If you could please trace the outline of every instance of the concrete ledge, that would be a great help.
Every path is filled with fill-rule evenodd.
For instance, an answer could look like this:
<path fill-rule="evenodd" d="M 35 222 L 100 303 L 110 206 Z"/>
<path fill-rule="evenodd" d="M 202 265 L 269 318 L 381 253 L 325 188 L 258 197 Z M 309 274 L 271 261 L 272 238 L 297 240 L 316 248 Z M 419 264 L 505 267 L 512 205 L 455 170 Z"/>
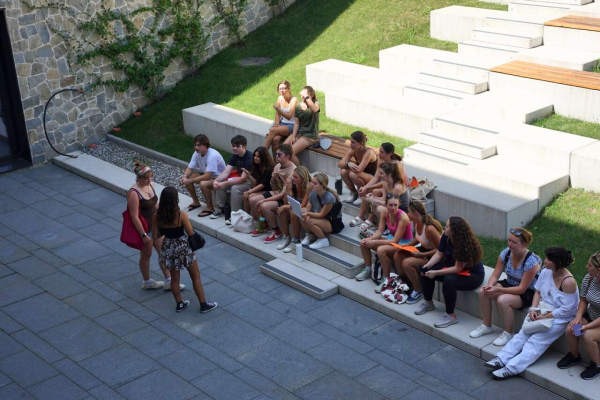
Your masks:
<path fill-rule="evenodd" d="M 593 52 L 581 50 L 575 50 L 570 48 L 558 47 L 546 44 L 537 48 L 522 50 L 513 58 L 522 61 L 552 66 L 561 68 L 565 68 L 583 71 L 591 71 L 594 67 L 600 58 L 600 52 Z"/>
<path fill-rule="evenodd" d="M 576 150 L 571 153 L 571 163 L 570 174 L 572 187 L 577 188 L 581 188 L 596 192 L 600 192 L 600 141 L 593 141 L 593 142 Z"/>
<path fill-rule="evenodd" d="M 594 31 L 565 28 L 553 26 L 544 26 L 544 42 L 546 45 L 572 49 L 595 52 L 600 52 L 600 32 Z"/>
<path fill-rule="evenodd" d="M 327 280 L 318 277 L 310 273 L 296 267 L 281 260 L 277 259 L 264 264 L 260 268 L 262 273 L 286 284 L 300 291 L 320 300 L 324 299 L 338 293 L 338 286 Z"/>
<path fill-rule="evenodd" d="M 152 159 L 162 162 L 168 165 L 174 166 L 185 170 L 188 166 L 188 162 L 183 161 L 178 159 L 153 150 L 110 134 L 107 134 L 107 140 L 121 146 L 137 152 L 146 157 Z M 192 153 L 190 152 L 190 158 Z"/>

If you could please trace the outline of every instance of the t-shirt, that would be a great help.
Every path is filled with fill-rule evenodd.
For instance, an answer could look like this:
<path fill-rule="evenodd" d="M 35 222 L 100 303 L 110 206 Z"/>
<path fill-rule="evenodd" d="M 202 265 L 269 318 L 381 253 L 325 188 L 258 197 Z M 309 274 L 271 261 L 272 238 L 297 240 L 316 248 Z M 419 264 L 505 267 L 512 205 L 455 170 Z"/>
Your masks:
<path fill-rule="evenodd" d="M 456 262 L 454 255 L 454 247 L 452 242 L 450 238 L 444 233 L 441 238 L 439 243 L 438 250 L 444 254 L 443 261 L 446 265 L 453 266 Z M 476 273 L 484 273 L 483 265 L 481 261 L 476 264 L 468 270 L 471 272 Z"/>
<path fill-rule="evenodd" d="M 326 191 L 319 201 L 318 195 L 315 191 L 311 191 L 309 195 L 309 201 L 312 207 L 311 210 L 313 212 L 318 213 L 322 210 L 323 206 L 330 204 L 334 205 L 337 201 L 334 195 L 330 192 Z M 342 213 L 341 208 L 338 215 L 332 215 L 332 219 L 337 219 L 342 218 Z"/>
<path fill-rule="evenodd" d="M 251 170 L 252 166 L 252 153 L 246 150 L 244 156 L 240 157 L 237 155 L 233 154 L 228 161 L 228 165 L 232 166 L 236 169 L 239 176 L 243 174 L 242 167 L 249 171 Z"/>
<path fill-rule="evenodd" d="M 263 191 L 271 191 L 271 181 L 273 172 L 273 168 L 266 168 L 261 176 L 255 177 L 257 181 L 257 185 L 262 184 L 263 186 Z"/>
<path fill-rule="evenodd" d="M 194 153 L 188 166 L 189 169 L 202 171 L 202 173 L 211 172 L 213 176 L 217 176 L 223 172 L 226 167 L 224 159 L 218 151 L 212 148 L 208 148 L 206 154 L 203 156 L 197 152 Z"/>
<path fill-rule="evenodd" d="M 582 298 L 586 298 L 588 305 L 587 311 L 592 320 L 595 320 L 600 317 L 600 283 L 597 277 L 593 278 L 588 274 L 586 274 L 582 282 L 581 286 L 581 290 L 580 294 Z"/>
<path fill-rule="evenodd" d="M 515 269 L 512 263 L 512 257 L 508 257 L 508 260 L 505 266 L 505 272 L 507 276 L 507 280 L 510 285 L 515 286 L 519 286 L 523 277 L 524 273 L 535 267 L 535 265 L 541 264 L 541 259 L 535 253 L 531 253 L 529 257 L 526 261 L 524 266 L 523 263 L 516 268 Z M 500 259 L 504 262 L 509 249 L 507 248 L 500 253 Z M 531 283 L 528 288 L 529 289 L 535 290 L 535 285 L 537 281 L 537 276 Z"/>
<path fill-rule="evenodd" d="M 298 118 L 299 122 L 299 126 L 298 135 L 314 139 L 318 138 L 319 128 L 319 119 L 320 109 L 316 113 L 312 111 L 308 106 L 306 110 L 302 110 L 301 104 L 298 104 L 295 109 L 295 118 Z M 315 101 L 315 105 L 319 105 L 319 101 Z"/>
<path fill-rule="evenodd" d="M 295 164 L 291 163 L 287 168 L 282 168 L 278 162 L 273 171 L 270 183 L 272 194 L 278 194 L 286 191 L 286 182 L 291 181 L 293 173 L 296 168 Z"/>

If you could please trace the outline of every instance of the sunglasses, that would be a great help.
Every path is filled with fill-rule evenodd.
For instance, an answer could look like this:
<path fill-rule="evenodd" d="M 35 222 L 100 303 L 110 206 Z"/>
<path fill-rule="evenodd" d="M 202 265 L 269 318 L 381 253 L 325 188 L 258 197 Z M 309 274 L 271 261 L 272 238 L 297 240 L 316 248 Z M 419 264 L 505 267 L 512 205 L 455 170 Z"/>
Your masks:
<path fill-rule="evenodd" d="M 285 154 L 280 152 L 276 152 L 275 156 L 278 157 L 284 157 L 285 155 Z"/>
<path fill-rule="evenodd" d="M 401 195 L 393 194 L 391 193 L 387 193 L 386 195 L 389 200 L 391 198 L 400 199 Z"/>
<path fill-rule="evenodd" d="M 511 228 L 509 232 L 515 236 L 520 237 L 523 235 L 523 232 L 515 229 L 513 228 Z"/>

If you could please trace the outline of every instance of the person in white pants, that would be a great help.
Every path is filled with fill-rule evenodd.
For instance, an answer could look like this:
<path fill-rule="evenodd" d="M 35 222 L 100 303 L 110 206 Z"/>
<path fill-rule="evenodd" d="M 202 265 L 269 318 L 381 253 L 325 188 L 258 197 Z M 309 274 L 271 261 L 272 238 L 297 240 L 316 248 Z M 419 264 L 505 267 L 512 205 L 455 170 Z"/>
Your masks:
<path fill-rule="evenodd" d="M 544 263 L 546 268 L 541 273 L 535 286 L 536 290 L 529 315 L 532 321 L 547 319 L 553 319 L 553 324 L 549 330 L 543 330 L 529 335 L 520 330 L 497 355 L 497 357 L 486 363 L 487 367 L 494 368 L 493 375 L 494 379 L 501 380 L 514 376 L 522 372 L 539 358 L 553 342 L 563 334 L 568 324 L 575 316 L 579 301 L 579 296 L 577 283 L 570 272 L 566 269 L 573 261 L 571 252 L 561 247 L 552 247 L 545 250 L 546 256 Z M 541 316 L 535 309 L 539 306 L 541 299 L 554 310 Z"/>

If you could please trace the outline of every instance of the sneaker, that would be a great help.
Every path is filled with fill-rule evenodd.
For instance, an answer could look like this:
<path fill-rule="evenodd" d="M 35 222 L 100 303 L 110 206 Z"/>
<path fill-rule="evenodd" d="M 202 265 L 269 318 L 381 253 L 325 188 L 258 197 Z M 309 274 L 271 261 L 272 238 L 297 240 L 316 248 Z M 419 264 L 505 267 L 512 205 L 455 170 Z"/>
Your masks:
<path fill-rule="evenodd" d="M 222 214 L 221 210 L 217 208 L 217 209 L 214 210 L 212 216 L 211 214 L 210 219 L 216 219 L 220 218 Z"/>
<path fill-rule="evenodd" d="M 289 246 L 291 242 L 291 237 L 286 235 L 282 235 L 282 239 L 281 243 L 277 246 L 277 250 L 282 250 Z"/>
<path fill-rule="evenodd" d="M 386 280 L 384 279 L 382 279 L 381 283 L 374 289 L 375 293 L 381 294 L 382 291 L 384 286 L 386 285 Z"/>
<path fill-rule="evenodd" d="M 360 206 L 362 202 L 362 198 L 360 196 L 359 198 L 352 202 L 352 204 L 356 206 Z"/>
<path fill-rule="evenodd" d="M 457 316 L 455 315 L 450 315 L 444 312 L 444 313 L 440 319 L 435 323 L 434 324 L 435 327 L 440 328 L 444 328 L 457 323 L 458 321 Z"/>
<path fill-rule="evenodd" d="M 365 267 L 359 274 L 355 276 L 355 279 L 358 281 L 363 281 L 369 279 L 371 275 L 371 269 L 366 267 Z"/>
<path fill-rule="evenodd" d="M 494 379 L 497 380 L 504 380 L 516 375 L 506 368 L 502 368 L 498 370 L 492 372 L 492 374 Z"/>
<path fill-rule="evenodd" d="M 284 249 L 283 250 L 284 253 L 291 253 L 293 248 L 298 244 L 300 243 L 300 240 L 298 239 L 292 239 L 290 244 Z"/>
<path fill-rule="evenodd" d="M 171 291 L 171 287 L 170 284 L 164 284 L 164 290 L 167 291 Z M 180 290 L 184 290 L 185 289 L 185 285 L 184 284 L 180 284 Z"/>
<path fill-rule="evenodd" d="M 252 237 L 257 237 L 262 235 L 266 233 L 267 232 L 259 232 L 256 228 L 251 234 Z"/>
<path fill-rule="evenodd" d="M 484 364 L 486 367 L 494 369 L 500 369 L 505 367 L 505 364 L 501 361 L 499 357 L 495 357 Z"/>
<path fill-rule="evenodd" d="M 276 229 L 271 231 L 271 234 L 264 239 L 264 243 L 269 244 L 274 242 L 278 240 L 282 235 L 279 229 Z"/>
<path fill-rule="evenodd" d="M 493 345 L 498 346 L 503 346 L 507 344 L 513 337 L 514 335 L 505 331 L 504 331 L 493 341 Z"/>
<path fill-rule="evenodd" d="M 344 201 L 344 202 L 348 203 L 352 203 L 358 199 L 359 197 L 357 192 L 351 192 L 348 196 Z"/>
<path fill-rule="evenodd" d="M 575 365 L 581 362 L 582 360 L 580 355 L 579 354 L 576 358 L 571 352 L 569 352 L 557 363 L 557 367 L 561 369 L 565 369 L 573 365 Z"/>
<path fill-rule="evenodd" d="M 423 301 L 414 312 L 415 315 L 422 315 L 430 311 L 435 310 L 435 306 L 433 302 Z"/>
<path fill-rule="evenodd" d="M 203 304 L 201 304 L 200 313 L 203 314 L 213 310 L 217 308 L 218 307 L 218 303 L 214 302 L 207 302 Z"/>
<path fill-rule="evenodd" d="M 481 324 L 474 330 L 470 332 L 469 336 L 472 338 L 478 338 L 485 335 L 489 334 L 493 332 L 493 328 L 491 326 L 489 327 L 483 324 Z"/>
<path fill-rule="evenodd" d="M 181 312 L 190 305 L 190 302 L 187 300 L 183 300 L 182 302 L 177 304 L 176 308 L 176 312 Z"/>
<path fill-rule="evenodd" d="M 303 246 L 307 246 L 317 238 L 312 234 L 310 233 L 307 233 L 301 243 Z"/>
<path fill-rule="evenodd" d="M 580 375 L 582 379 L 589 380 L 593 379 L 600 375 L 600 366 L 598 366 L 595 362 L 591 361 L 590 360 L 590 364 L 586 368 Z"/>
<path fill-rule="evenodd" d="M 420 301 L 420 300 L 423 296 L 422 292 L 421 292 L 414 290 L 413 290 L 409 296 L 406 302 L 408 304 L 414 304 Z"/>
<path fill-rule="evenodd" d="M 159 289 L 164 287 L 164 282 L 162 281 L 158 281 L 152 280 L 148 283 L 143 282 L 142 287 L 143 290 L 154 290 Z"/>
<path fill-rule="evenodd" d="M 232 225 L 231 224 L 231 219 L 226 219 L 225 224 L 228 226 Z"/>
<path fill-rule="evenodd" d="M 330 245 L 329 240 L 326 238 L 321 238 L 323 239 L 318 239 L 313 243 L 309 245 L 309 248 L 314 250 L 315 249 L 319 249 L 327 247 Z"/>

